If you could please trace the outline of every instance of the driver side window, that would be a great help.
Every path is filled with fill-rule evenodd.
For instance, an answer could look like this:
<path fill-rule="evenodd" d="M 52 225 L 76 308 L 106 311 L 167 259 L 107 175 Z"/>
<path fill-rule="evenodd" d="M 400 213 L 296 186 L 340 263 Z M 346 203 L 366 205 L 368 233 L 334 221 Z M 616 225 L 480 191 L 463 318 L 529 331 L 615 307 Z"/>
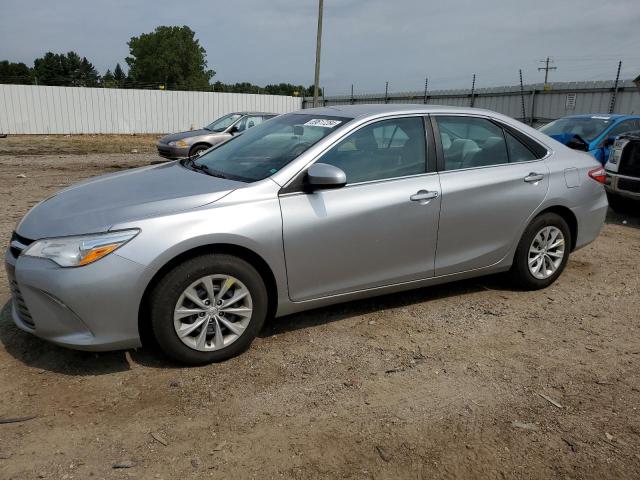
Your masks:
<path fill-rule="evenodd" d="M 348 184 L 414 175 L 426 172 L 426 136 L 422 117 L 406 117 L 380 121 L 361 128 L 345 138 L 322 156 L 318 161 L 338 167 L 345 172 Z"/>

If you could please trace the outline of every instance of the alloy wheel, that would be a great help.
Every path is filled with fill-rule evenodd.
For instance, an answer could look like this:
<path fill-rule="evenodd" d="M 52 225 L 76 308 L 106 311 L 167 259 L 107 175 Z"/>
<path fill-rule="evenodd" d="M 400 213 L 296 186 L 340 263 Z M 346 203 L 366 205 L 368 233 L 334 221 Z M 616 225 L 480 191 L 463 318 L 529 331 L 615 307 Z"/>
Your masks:
<path fill-rule="evenodd" d="M 528 258 L 528 265 L 530 273 L 537 279 L 547 279 L 555 273 L 562 263 L 565 253 L 565 241 L 564 236 L 561 230 L 554 226 L 545 226 L 534 237 L 529 249 Z"/>
<path fill-rule="evenodd" d="M 237 340 L 243 333 L 250 323 L 252 314 L 252 300 L 250 292 L 242 282 L 233 276 L 220 274 L 202 277 L 187 287 L 179 297 L 174 310 L 174 328 L 177 335 L 183 343 L 194 350 L 203 351 L 214 351 L 226 347 Z"/>

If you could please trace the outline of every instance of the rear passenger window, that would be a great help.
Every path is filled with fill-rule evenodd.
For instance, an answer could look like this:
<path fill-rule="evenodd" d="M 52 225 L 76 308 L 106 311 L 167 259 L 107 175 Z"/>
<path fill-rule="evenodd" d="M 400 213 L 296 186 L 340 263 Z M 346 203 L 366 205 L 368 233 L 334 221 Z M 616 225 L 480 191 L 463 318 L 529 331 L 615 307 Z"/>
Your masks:
<path fill-rule="evenodd" d="M 505 133 L 510 162 L 520 162 L 527 161 L 536 160 L 537 158 L 527 147 L 516 138 L 508 132 L 505 131 Z"/>
<path fill-rule="evenodd" d="M 509 158 L 502 128 L 487 120 L 481 118 L 458 116 L 437 116 L 436 119 L 440 133 L 444 159 L 444 170 L 453 170 L 503 164 L 509 163 Z"/>

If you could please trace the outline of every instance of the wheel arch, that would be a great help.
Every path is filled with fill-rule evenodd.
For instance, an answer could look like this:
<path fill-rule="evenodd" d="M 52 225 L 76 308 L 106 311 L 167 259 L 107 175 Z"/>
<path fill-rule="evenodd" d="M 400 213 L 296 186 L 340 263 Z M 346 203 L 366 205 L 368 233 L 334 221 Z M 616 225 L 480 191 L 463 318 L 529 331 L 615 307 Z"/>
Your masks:
<path fill-rule="evenodd" d="M 191 156 L 192 154 L 191 153 L 195 148 L 203 146 L 207 148 L 211 148 L 213 146 L 211 143 L 203 141 L 199 141 L 190 146 L 189 153 Z"/>
<path fill-rule="evenodd" d="M 534 218 L 534 219 L 543 214 L 548 213 L 554 213 L 558 215 L 564 219 L 569 227 L 571 235 L 571 252 L 575 249 L 577 240 L 578 232 L 578 223 L 577 218 L 573 212 L 568 207 L 560 205 L 555 205 L 546 208 L 540 211 Z"/>
<path fill-rule="evenodd" d="M 248 262 L 257 270 L 264 282 L 267 290 L 268 302 L 267 318 L 272 318 L 277 310 L 278 292 L 276 278 L 269 264 L 258 254 L 247 247 L 226 243 L 213 243 L 192 248 L 176 255 L 159 268 L 145 287 L 138 309 L 138 329 L 142 344 L 154 343 L 150 328 L 149 315 L 149 296 L 159 281 L 174 267 L 187 260 L 201 255 L 212 254 L 226 254 L 235 256 Z"/>

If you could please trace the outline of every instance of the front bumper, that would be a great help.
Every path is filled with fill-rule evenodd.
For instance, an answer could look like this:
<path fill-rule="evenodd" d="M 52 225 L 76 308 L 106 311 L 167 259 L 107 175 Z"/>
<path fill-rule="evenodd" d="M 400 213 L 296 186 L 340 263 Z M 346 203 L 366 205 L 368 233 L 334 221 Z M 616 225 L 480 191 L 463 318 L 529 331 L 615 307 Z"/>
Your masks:
<path fill-rule="evenodd" d="M 605 185 L 605 188 L 607 192 L 629 198 L 640 200 L 640 178 L 621 175 L 607 170 L 606 173 L 607 177 L 607 181 Z"/>
<path fill-rule="evenodd" d="M 170 146 L 167 144 L 158 142 L 156 145 L 158 152 L 159 156 L 169 159 L 173 160 L 178 159 L 185 158 L 189 156 L 189 147 L 182 147 Z"/>
<path fill-rule="evenodd" d="M 138 326 L 138 310 L 142 294 L 139 290 L 138 282 L 144 270 L 143 266 L 119 256 L 115 252 L 92 264 L 76 268 L 61 268 L 50 260 L 23 256 L 16 257 L 9 249 L 5 254 L 5 266 L 12 290 L 12 319 L 19 328 L 58 345 L 82 350 L 99 351 L 124 349 L 140 346 Z"/>

